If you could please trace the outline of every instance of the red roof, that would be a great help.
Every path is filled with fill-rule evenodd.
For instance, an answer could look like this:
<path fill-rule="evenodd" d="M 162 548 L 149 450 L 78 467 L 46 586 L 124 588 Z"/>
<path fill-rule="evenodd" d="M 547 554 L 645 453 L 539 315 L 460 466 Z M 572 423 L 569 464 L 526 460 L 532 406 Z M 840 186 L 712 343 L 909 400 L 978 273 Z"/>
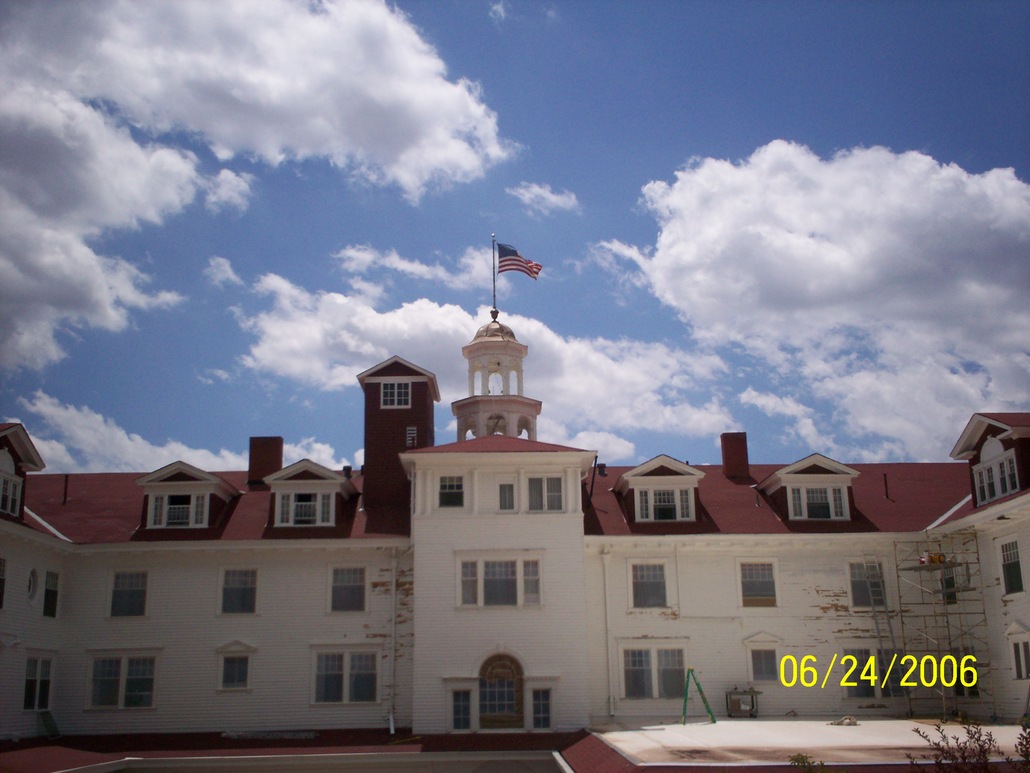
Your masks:
<path fill-rule="evenodd" d="M 608 466 L 606 476 L 595 475 L 585 481 L 589 503 L 585 515 L 585 532 L 589 535 L 738 534 L 892 532 L 922 531 L 969 496 L 968 467 L 960 463 L 885 463 L 850 465 L 859 472 L 852 485 L 854 504 L 849 521 L 789 521 L 785 510 L 750 485 L 753 480 L 765 480 L 783 465 L 750 465 L 751 479 L 743 482 L 729 479 L 723 475 L 721 466 L 697 466 L 705 475 L 698 483 L 700 508 L 695 521 L 669 522 L 635 522 L 628 519 L 621 495 L 614 490 L 616 480 L 634 468 Z"/>

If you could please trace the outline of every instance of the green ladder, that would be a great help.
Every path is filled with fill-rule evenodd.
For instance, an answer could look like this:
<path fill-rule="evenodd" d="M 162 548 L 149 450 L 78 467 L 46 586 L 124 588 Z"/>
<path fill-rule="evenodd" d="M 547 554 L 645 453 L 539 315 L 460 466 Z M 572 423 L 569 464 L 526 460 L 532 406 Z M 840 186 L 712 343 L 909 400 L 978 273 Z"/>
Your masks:
<path fill-rule="evenodd" d="M 693 668 L 688 668 L 685 681 L 685 688 L 681 723 L 686 725 L 688 700 L 689 696 L 691 679 L 693 679 L 697 691 L 700 696 L 709 717 L 712 723 L 716 724 L 716 718 L 706 697 L 700 682 Z"/>

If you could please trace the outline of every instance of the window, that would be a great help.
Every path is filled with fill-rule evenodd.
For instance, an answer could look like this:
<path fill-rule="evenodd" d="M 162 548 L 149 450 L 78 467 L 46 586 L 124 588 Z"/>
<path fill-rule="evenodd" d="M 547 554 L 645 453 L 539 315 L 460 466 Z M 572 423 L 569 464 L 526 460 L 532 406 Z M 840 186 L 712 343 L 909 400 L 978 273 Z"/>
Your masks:
<path fill-rule="evenodd" d="M 623 672 L 625 697 L 629 699 L 649 699 L 655 697 L 669 699 L 682 699 L 685 687 L 684 651 L 679 648 L 634 648 L 623 650 Z M 658 688 L 657 697 L 653 688 L 656 683 Z"/>
<path fill-rule="evenodd" d="M 19 515 L 19 508 L 21 484 L 20 480 L 15 476 L 0 473 L 0 512 L 15 516 Z"/>
<path fill-rule="evenodd" d="M 256 613 L 256 582 L 257 570 L 232 569 L 224 571 L 222 594 L 222 613 Z"/>
<path fill-rule="evenodd" d="M 845 492 L 842 487 L 790 487 L 790 509 L 789 518 L 796 519 L 827 520 L 842 520 L 848 517 Z"/>
<path fill-rule="evenodd" d="M 333 569 L 332 576 L 331 611 L 365 611 L 365 569 L 361 567 L 343 567 Z"/>
<path fill-rule="evenodd" d="M 49 695 L 50 691 L 52 662 L 50 658 L 28 657 L 26 663 L 26 672 L 23 705 L 24 710 L 44 710 L 49 708 Z"/>
<path fill-rule="evenodd" d="M 638 489 L 637 494 L 637 520 L 648 521 L 652 520 L 659 521 L 693 520 L 693 510 L 692 505 L 693 489 L 689 488 L 682 489 Z"/>
<path fill-rule="evenodd" d="M 882 607 L 885 602 L 885 592 L 883 580 L 882 566 L 880 564 L 850 563 L 849 567 L 851 594 L 851 606 L 857 608 L 871 608 L 875 606 Z"/>
<path fill-rule="evenodd" d="M 51 571 L 47 571 L 45 577 L 45 582 L 43 602 L 43 615 L 52 618 L 57 617 L 58 593 L 59 577 L 58 573 Z"/>
<path fill-rule="evenodd" d="M 550 729 L 551 725 L 551 689 L 534 689 L 532 692 L 532 708 L 533 712 L 532 725 L 534 729 Z"/>
<path fill-rule="evenodd" d="M 537 559 L 505 559 L 501 560 L 463 560 L 460 564 L 459 598 L 461 606 L 539 606 L 541 602 L 541 586 L 540 563 Z"/>
<path fill-rule="evenodd" d="M 851 681 L 855 682 L 855 686 L 847 686 L 845 690 L 847 698 L 866 698 L 875 697 L 875 687 L 867 681 L 859 678 L 859 675 L 865 667 L 871 657 L 871 653 L 869 649 L 845 649 L 843 654 L 853 656 L 858 664 L 856 670 L 853 672 Z"/>
<path fill-rule="evenodd" d="M 0 609 L 3 609 L 6 581 L 6 558 L 0 558 Z"/>
<path fill-rule="evenodd" d="M 523 675 L 521 667 L 518 662 L 508 655 L 496 655 L 487 659 L 481 667 L 479 677 L 479 710 L 480 728 L 488 729 L 521 728 L 525 726 L 523 716 Z"/>
<path fill-rule="evenodd" d="M 776 607 L 776 594 L 773 567 L 773 563 L 741 563 L 740 568 L 742 599 L 742 606 L 749 607 Z"/>
<path fill-rule="evenodd" d="M 410 407 L 410 383 L 406 382 L 382 382 L 381 401 L 382 408 L 406 408 Z"/>
<path fill-rule="evenodd" d="M 530 477 L 528 481 L 529 511 L 562 511 L 562 477 Z"/>
<path fill-rule="evenodd" d="M 207 508 L 208 494 L 170 494 L 168 495 L 152 495 L 151 500 L 151 507 L 150 520 L 151 526 L 176 528 L 202 527 L 207 525 Z"/>
<path fill-rule="evenodd" d="M 222 668 L 221 689 L 226 690 L 243 690 L 248 689 L 249 655 L 222 656 Z"/>
<path fill-rule="evenodd" d="M 471 690 L 457 690 L 452 693 L 452 728 L 455 730 L 467 730 L 471 729 Z"/>
<path fill-rule="evenodd" d="M 513 511 L 515 507 L 514 484 L 510 483 L 500 483 L 498 490 L 499 505 L 498 509 L 502 511 Z"/>
<path fill-rule="evenodd" d="M 752 672 L 752 679 L 755 681 L 774 681 L 778 679 L 777 658 L 775 649 L 750 649 Z"/>
<path fill-rule="evenodd" d="M 110 611 L 111 617 L 128 617 L 145 615 L 146 606 L 147 572 L 143 571 L 135 571 L 131 572 L 115 572 Z"/>
<path fill-rule="evenodd" d="M 150 708 L 154 703 L 155 657 L 106 656 L 93 658 L 91 674 L 91 708 Z"/>
<path fill-rule="evenodd" d="M 1030 641 L 1023 641 L 1021 642 L 1013 642 L 1013 648 L 1016 680 L 1030 679 Z"/>
<path fill-rule="evenodd" d="M 632 607 L 637 608 L 658 608 L 667 607 L 665 577 L 665 568 L 663 564 L 631 564 L 632 580 Z"/>
<path fill-rule="evenodd" d="M 315 703 L 342 703 L 373 702 L 377 700 L 377 676 L 378 656 L 376 652 L 361 651 L 318 653 L 316 659 Z"/>
<path fill-rule="evenodd" d="M 443 476 L 440 478 L 439 491 L 439 507 L 463 507 L 464 503 L 463 496 L 463 480 L 462 476 Z"/>
<path fill-rule="evenodd" d="M 303 526 L 322 525 L 333 525 L 334 521 L 335 498 L 334 493 L 298 492 L 296 493 L 282 493 L 278 495 L 279 503 L 279 513 L 278 524 L 283 525 Z"/>
<path fill-rule="evenodd" d="M 1023 592 L 1023 585 L 1017 541 L 1012 541 L 1001 545 L 1002 575 L 1005 595 Z"/>
<path fill-rule="evenodd" d="M 1006 451 L 997 438 L 988 438 L 981 450 L 982 463 L 972 468 L 976 484 L 977 505 L 980 505 L 1006 496 L 1019 490 L 1019 486 L 1014 449 Z"/>

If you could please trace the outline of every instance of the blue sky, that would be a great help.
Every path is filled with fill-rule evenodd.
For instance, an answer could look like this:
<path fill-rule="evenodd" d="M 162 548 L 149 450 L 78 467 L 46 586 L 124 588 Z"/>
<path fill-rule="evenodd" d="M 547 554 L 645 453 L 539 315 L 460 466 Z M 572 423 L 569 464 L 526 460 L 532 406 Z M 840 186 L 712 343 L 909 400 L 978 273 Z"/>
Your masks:
<path fill-rule="evenodd" d="M 498 285 L 501 316 L 528 346 L 526 393 L 544 401 L 540 439 L 599 450 L 601 461 L 629 464 L 664 453 L 695 463 L 717 462 L 719 433 L 746 429 L 753 461 L 790 463 L 816 450 L 843 461 L 944 460 L 971 412 L 1030 408 L 1030 2 L 474 2 L 111 2 L 10 3 L 0 13 L 0 415 L 25 423 L 52 471 L 151 470 L 180 458 L 213 470 L 243 466 L 249 435 L 284 435 L 289 461 L 305 457 L 333 466 L 362 463 L 363 428 L 356 374 L 395 353 L 437 373 L 444 397 L 437 414 L 437 443 L 455 438 L 448 402 L 466 395 L 461 347 L 489 317 L 491 233 L 545 266 L 538 281 L 506 273 Z"/>

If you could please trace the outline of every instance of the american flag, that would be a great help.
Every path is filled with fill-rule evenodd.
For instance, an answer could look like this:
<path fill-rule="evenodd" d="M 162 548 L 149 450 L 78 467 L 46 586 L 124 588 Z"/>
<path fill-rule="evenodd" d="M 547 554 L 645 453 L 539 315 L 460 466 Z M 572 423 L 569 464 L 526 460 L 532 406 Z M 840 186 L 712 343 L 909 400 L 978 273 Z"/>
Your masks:
<path fill-rule="evenodd" d="M 542 269 L 542 265 L 527 259 L 520 255 L 516 248 L 506 244 L 497 243 L 498 255 L 498 266 L 497 273 L 508 271 L 517 271 L 536 279 Z"/>

